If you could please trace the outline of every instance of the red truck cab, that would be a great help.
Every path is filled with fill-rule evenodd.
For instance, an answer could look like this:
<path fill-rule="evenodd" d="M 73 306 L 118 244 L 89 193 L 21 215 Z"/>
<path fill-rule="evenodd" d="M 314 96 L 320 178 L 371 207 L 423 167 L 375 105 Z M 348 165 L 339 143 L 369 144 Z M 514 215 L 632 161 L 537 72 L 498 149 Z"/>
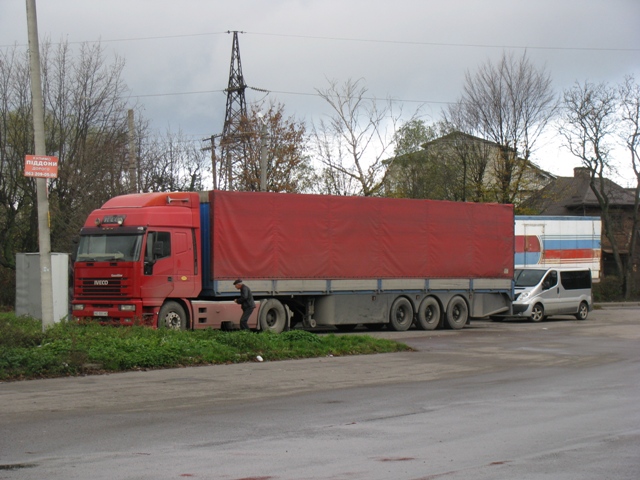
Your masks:
<path fill-rule="evenodd" d="M 197 193 L 183 192 L 179 193 L 155 193 L 124 195 L 112 199 L 90 214 L 82 229 L 74 269 L 74 298 L 72 302 L 73 316 L 79 318 L 91 318 L 119 324 L 141 323 L 156 326 L 159 310 L 167 298 L 184 299 L 197 297 L 202 287 L 201 277 L 200 238 L 199 198 Z M 186 301 L 180 304 L 188 310 L 190 303 Z"/>

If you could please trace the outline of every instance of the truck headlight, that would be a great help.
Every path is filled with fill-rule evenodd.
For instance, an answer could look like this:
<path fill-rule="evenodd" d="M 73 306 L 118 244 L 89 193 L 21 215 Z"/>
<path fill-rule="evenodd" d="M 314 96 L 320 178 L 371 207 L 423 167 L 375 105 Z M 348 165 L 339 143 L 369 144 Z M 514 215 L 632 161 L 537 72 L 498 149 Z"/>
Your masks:
<path fill-rule="evenodd" d="M 135 311 L 135 305 L 131 305 L 127 304 L 125 305 L 120 305 L 119 308 L 120 311 Z"/>
<path fill-rule="evenodd" d="M 72 310 L 84 310 L 84 304 L 73 304 L 72 306 Z"/>

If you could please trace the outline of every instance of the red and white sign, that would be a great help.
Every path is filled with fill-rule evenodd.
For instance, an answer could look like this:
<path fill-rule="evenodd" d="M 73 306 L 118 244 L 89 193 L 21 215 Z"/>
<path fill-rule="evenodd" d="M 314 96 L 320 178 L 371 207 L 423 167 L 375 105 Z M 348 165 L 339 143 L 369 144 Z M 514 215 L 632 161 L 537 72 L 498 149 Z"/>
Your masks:
<path fill-rule="evenodd" d="M 28 177 L 49 178 L 57 178 L 58 172 L 58 158 L 53 156 L 47 156 L 25 155 L 25 164 L 24 175 Z"/>

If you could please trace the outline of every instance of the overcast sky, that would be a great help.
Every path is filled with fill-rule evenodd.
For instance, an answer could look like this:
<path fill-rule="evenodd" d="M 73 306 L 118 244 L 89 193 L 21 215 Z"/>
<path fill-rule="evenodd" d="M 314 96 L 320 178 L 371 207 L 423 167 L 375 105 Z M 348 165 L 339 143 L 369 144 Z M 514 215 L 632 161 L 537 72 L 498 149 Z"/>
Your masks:
<path fill-rule="evenodd" d="M 179 130 L 197 140 L 222 131 L 231 54 L 232 38 L 226 31 L 243 31 L 239 38 L 243 73 L 248 86 L 270 91 L 268 98 L 284 103 L 287 114 L 310 123 L 328 112 L 325 103 L 313 93 L 328 86 L 327 80 L 363 79 L 372 97 L 398 99 L 408 115 L 418 107 L 427 122 L 439 120 L 442 108 L 459 98 L 467 70 L 473 73 L 482 62 L 498 60 L 504 50 L 519 55 L 525 50 L 535 65 L 549 69 L 557 93 L 580 81 L 619 83 L 627 74 L 634 74 L 640 82 L 640 0 L 227 0 L 37 0 L 39 38 L 72 43 L 101 41 L 109 53 L 125 58 L 124 80 L 131 92 L 131 103 L 143 104 L 145 115 L 157 130 Z M 0 48 L 27 44 L 26 0 L 0 0 Z M 534 154 L 534 160 L 543 168 L 557 175 L 570 175 L 578 163 L 550 141 Z M 266 94 L 253 90 L 246 90 L 247 103 L 259 100 Z"/>

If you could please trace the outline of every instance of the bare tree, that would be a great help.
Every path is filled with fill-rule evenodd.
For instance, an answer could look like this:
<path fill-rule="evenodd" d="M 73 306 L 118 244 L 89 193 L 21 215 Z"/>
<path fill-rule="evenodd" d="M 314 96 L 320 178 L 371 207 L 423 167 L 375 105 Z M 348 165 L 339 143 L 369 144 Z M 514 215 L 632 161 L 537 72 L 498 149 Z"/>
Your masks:
<path fill-rule="evenodd" d="M 72 241 L 90 210 L 98 206 L 109 197 L 122 192 L 127 143 L 125 98 L 127 89 L 121 78 L 124 63 L 116 57 L 112 63 L 107 62 L 101 45 L 83 45 L 74 53 L 65 42 L 54 47 L 49 43 L 43 43 L 41 56 L 47 154 L 59 157 L 58 178 L 48 182 L 51 217 L 52 250 L 71 252 Z M 35 181 L 23 176 L 25 154 L 33 154 L 33 130 L 27 53 L 17 47 L 0 53 L 0 234 L 3 240 L 0 255 L 0 266 L 3 278 L 15 270 L 15 253 L 21 251 L 37 251 L 37 218 Z"/>
<path fill-rule="evenodd" d="M 494 200 L 503 203 L 514 203 L 526 179 L 526 173 L 531 154 L 538 140 L 556 111 L 556 100 L 552 90 L 551 78 L 544 68 L 537 69 L 529 60 L 525 52 L 520 58 L 504 53 L 496 65 L 489 61 L 482 65 L 474 75 L 467 71 L 462 97 L 444 113 L 446 120 L 461 131 L 499 144 L 500 152 L 491 167 Z"/>
<path fill-rule="evenodd" d="M 143 129 L 141 139 L 137 146 L 138 150 L 138 177 L 140 190 L 144 192 L 161 191 L 200 191 L 205 189 L 205 183 L 209 180 L 211 168 L 211 161 L 207 152 L 205 152 L 199 142 L 186 137 L 180 129 L 176 134 L 169 130 L 163 135 L 154 135 Z"/>
<path fill-rule="evenodd" d="M 638 246 L 638 230 L 640 230 L 639 206 L 640 198 L 640 154 L 639 150 L 640 140 L 640 86 L 633 76 L 627 76 L 619 89 L 620 103 L 621 135 L 623 143 L 628 153 L 631 166 L 635 174 L 634 203 L 632 217 L 632 225 L 631 234 L 629 238 L 627 262 L 625 268 L 623 284 L 627 286 L 625 290 L 625 298 L 629 299 L 634 286 L 632 273 L 637 266 L 634 263 Z"/>
<path fill-rule="evenodd" d="M 316 157 L 322 164 L 326 176 L 325 183 L 330 193 L 345 194 L 357 194 L 368 196 L 379 194 L 383 185 L 388 165 L 384 160 L 390 157 L 394 142 L 394 134 L 401 115 L 394 113 L 393 102 L 389 99 L 383 102 L 367 97 L 367 89 L 361 80 L 348 80 L 340 86 L 336 81 L 330 81 L 328 88 L 316 91 L 330 106 L 332 114 L 313 125 L 312 136 Z"/>
<path fill-rule="evenodd" d="M 625 284 L 625 267 L 620 251 L 620 245 L 626 243 L 624 238 L 622 212 L 614 205 L 620 201 L 619 190 L 614 189 L 614 184 L 606 177 L 614 171 L 615 166 L 611 154 L 620 124 L 618 89 L 605 83 L 595 83 L 586 82 L 582 84 L 578 83 L 564 92 L 562 122 L 559 130 L 564 139 L 564 144 L 572 154 L 581 160 L 583 166 L 588 170 L 590 177 L 590 187 L 597 199 L 600 209 L 605 235 L 609 241 L 618 274 L 623 281 L 623 294 L 629 295 L 629 285 Z"/>

